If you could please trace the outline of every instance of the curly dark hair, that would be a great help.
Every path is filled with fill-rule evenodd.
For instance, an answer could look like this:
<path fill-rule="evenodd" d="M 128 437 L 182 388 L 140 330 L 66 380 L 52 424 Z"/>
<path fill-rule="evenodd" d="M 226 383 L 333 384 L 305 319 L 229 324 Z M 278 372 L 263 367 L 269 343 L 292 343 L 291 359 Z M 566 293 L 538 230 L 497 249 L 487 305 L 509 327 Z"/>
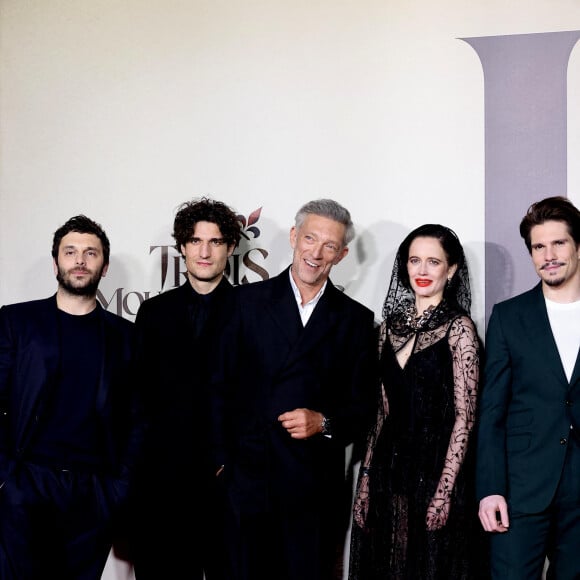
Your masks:
<path fill-rule="evenodd" d="M 183 203 L 177 208 L 172 235 L 176 242 L 175 247 L 180 253 L 182 246 L 191 240 L 197 223 L 203 221 L 214 223 L 219 227 L 221 234 L 228 246 L 237 246 L 241 238 L 242 225 L 236 214 L 232 209 L 222 202 L 205 197 L 201 197 Z"/>
<path fill-rule="evenodd" d="M 101 242 L 103 249 L 104 265 L 108 264 L 110 255 L 110 243 L 106 234 L 101 225 L 84 215 L 80 214 L 71 218 L 63 225 L 56 230 L 53 237 L 52 252 L 52 256 L 56 261 L 58 257 L 59 248 L 62 238 L 69 233 L 73 232 L 82 233 L 93 234 L 97 236 Z"/>
<path fill-rule="evenodd" d="M 520 233 L 530 254 L 531 254 L 531 231 L 534 226 L 542 224 L 547 221 L 555 221 L 564 222 L 567 226 L 568 232 L 575 241 L 576 247 L 580 242 L 580 212 L 573 204 L 570 200 L 562 196 L 552 196 L 531 204 L 520 224 Z"/>

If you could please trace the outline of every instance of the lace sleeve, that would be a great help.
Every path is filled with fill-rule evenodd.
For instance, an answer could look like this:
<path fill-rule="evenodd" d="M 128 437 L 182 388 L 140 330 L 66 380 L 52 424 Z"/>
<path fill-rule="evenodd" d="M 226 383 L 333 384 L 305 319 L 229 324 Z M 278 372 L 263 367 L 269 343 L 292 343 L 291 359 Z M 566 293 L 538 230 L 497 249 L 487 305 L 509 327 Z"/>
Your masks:
<path fill-rule="evenodd" d="M 455 422 L 450 439 L 442 474 L 434 496 L 429 506 L 426 520 L 427 528 L 431 530 L 440 528 L 446 523 L 449 513 L 451 497 L 456 478 L 462 466 L 471 432 L 474 426 L 479 378 L 479 341 L 475 327 L 471 319 L 466 316 L 458 317 L 452 324 L 448 336 L 448 341 L 453 360 Z"/>
<path fill-rule="evenodd" d="M 368 514 L 369 504 L 369 478 L 375 445 L 382 428 L 385 419 L 389 411 L 388 401 L 384 385 L 381 384 L 380 395 L 377 407 L 377 415 L 375 423 L 368 433 L 366 444 L 366 452 L 361 462 L 353 508 L 354 521 L 359 527 L 363 528 Z M 388 339 L 387 331 L 385 321 L 380 326 L 378 348 L 380 358 L 385 344 Z"/>
<path fill-rule="evenodd" d="M 389 407 L 385 389 L 383 385 L 381 385 L 381 392 L 377 417 L 377 423 L 378 429 L 375 430 L 380 432 L 384 419 L 389 413 Z M 384 320 L 379 328 L 378 353 L 379 359 L 381 358 L 385 344 L 389 340 L 386 323 Z M 369 464 L 370 466 L 370 459 Z"/>

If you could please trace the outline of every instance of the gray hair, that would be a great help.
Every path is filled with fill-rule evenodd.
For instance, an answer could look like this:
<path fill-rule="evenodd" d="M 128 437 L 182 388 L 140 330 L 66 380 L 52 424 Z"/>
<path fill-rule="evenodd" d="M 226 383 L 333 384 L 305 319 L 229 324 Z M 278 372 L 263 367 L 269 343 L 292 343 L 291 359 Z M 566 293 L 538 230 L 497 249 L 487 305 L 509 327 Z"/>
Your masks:
<path fill-rule="evenodd" d="M 343 242 L 343 246 L 347 246 L 355 237 L 355 231 L 351 216 L 349 211 L 337 202 L 331 199 L 317 199 L 309 202 L 303 205 L 298 211 L 295 217 L 295 226 L 298 230 L 303 224 L 307 215 L 311 214 L 321 216 L 337 222 L 345 226 L 345 230 Z"/>

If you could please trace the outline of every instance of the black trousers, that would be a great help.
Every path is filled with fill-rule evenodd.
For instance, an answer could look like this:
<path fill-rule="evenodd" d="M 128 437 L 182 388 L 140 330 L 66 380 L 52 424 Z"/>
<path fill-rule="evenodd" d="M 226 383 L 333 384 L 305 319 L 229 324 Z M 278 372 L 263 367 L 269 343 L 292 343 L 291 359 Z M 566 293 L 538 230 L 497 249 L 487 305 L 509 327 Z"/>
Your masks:
<path fill-rule="evenodd" d="M 571 434 L 560 481 L 556 494 L 548 509 L 540 513 L 530 514 L 510 511 L 510 527 L 508 532 L 491 536 L 491 551 L 492 579 L 497 580 L 536 580 L 541 578 L 546 556 L 549 561 L 547 576 L 548 580 L 580 580 L 580 444 Z"/>
<path fill-rule="evenodd" d="M 336 580 L 342 577 L 342 551 L 346 531 L 339 504 L 332 510 L 325 510 L 317 506 L 302 507 L 277 503 L 272 505 L 269 511 L 254 512 L 240 511 L 238 507 L 231 504 L 226 509 L 226 542 L 229 553 L 229 561 L 228 580 Z"/>
<path fill-rule="evenodd" d="M 175 579 L 202 580 L 232 580 L 224 573 L 225 551 L 223 544 L 223 527 L 222 518 L 223 500 L 221 491 L 212 480 L 201 486 L 199 476 L 192 481 L 182 477 L 183 482 L 168 478 L 156 480 L 152 477 L 145 488 L 140 490 L 138 500 L 131 504 L 129 554 L 133 561 L 136 580 L 171 580 Z M 157 484 L 149 486 L 152 482 Z"/>

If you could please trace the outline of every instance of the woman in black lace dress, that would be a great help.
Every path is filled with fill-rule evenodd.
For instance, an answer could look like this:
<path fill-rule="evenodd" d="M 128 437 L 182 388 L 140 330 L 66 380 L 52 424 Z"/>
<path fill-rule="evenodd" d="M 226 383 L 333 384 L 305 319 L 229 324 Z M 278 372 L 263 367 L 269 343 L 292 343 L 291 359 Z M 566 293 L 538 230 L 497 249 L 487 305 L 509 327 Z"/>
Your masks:
<path fill-rule="evenodd" d="M 474 488 L 472 440 L 479 381 L 480 343 L 475 326 L 469 315 L 471 301 L 468 270 L 461 244 L 452 229 L 436 224 L 426 224 L 411 232 L 400 245 L 384 307 L 379 343 L 383 389 L 376 424 L 369 434 L 366 453 L 362 459 L 354 505 L 349 572 L 349 580 L 469 580 L 488 577 L 486 538 L 478 522 Z"/>

